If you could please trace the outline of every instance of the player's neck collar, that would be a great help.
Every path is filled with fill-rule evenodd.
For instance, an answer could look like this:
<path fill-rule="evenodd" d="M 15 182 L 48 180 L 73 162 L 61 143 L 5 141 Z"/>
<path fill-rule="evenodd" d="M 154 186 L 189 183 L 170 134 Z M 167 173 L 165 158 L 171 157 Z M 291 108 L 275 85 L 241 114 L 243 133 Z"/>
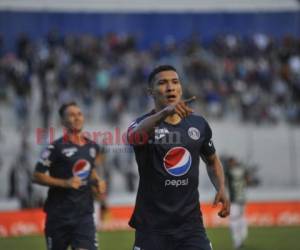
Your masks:
<path fill-rule="evenodd" d="M 164 120 L 165 123 L 173 125 L 178 125 L 182 120 L 182 119 L 178 114 L 175 114 L 167 116 Z"/>

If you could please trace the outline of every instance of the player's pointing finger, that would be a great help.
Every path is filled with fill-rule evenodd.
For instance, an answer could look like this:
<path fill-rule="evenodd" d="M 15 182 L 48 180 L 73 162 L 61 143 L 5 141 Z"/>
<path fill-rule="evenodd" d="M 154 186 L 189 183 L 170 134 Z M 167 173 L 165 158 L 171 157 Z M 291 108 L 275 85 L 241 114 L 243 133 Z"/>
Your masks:
<path fill-rule="evenodd" d="M 186 104 L 188 104 L 196 100 L 196 96 L 193 96 L 189 98 L 182 101 Z"/>

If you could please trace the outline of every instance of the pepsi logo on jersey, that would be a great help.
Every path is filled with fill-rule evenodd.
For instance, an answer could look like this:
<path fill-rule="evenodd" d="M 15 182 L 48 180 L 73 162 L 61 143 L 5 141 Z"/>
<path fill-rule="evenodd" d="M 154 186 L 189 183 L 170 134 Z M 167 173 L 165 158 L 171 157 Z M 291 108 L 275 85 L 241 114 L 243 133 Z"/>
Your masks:
<path fill-rule="evenodd" d="M 87 179 L 90 173 L 91 169 L 91 163 L 84 159 L 80 159 L 78 160 L 77 160 L 73 167 L 73 174 L 74 176 L 78 176 L 81 180 L 83 180 Z"/>
<path fill-rule="evenodd" d="M 169 150 L 166 154 L 163 160 L 165 170 L 171 175 L 174 176 L 181 176 L 187 173 L 189 170 L 191 166 L 192 161 L 190 152 L 187 149 L 183 147 L 174 147 Z"/>

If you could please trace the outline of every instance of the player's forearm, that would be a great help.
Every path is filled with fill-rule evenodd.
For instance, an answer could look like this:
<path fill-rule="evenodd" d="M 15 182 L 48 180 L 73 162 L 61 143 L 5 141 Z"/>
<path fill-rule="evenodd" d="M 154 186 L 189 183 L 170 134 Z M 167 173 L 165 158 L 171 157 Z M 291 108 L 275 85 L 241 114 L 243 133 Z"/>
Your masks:
<path fill-rule="evenodd" d="M 64 188 L 68 188 L 68 184 L 66 179 L 56 178 L 43 173 L 41 173 L 35 172 L 33 175 L 33 182 L 34 182 L 41 185 L 48 186 L 60 187 Z"/>
<path fill-rule="evenodd" d="M 91 173 L 91 181 L 93 182 L 94 181 L 98 183 L 100 183 L 101 179 L 101 178 L 98 174 L 94 168 Z"/>
<path fill-rule="evenodd" d="M 141 137 L 145 136 L 144 135 L 148 136 L 153 133 L 155 126 L 167 116 L 168 114 L 167 110 L 164 109 L 146 118 L 139 123 L 129 134 L 129 140 L 131 140 L 131 142 L 133 138 L 137 138 L 136 135 L 138 135 Z M 134 140 L 133 139 L 133 144 L 134 144 Z"/>
<path fill-rule="evenodd" d="M 92 187 L 92 189 L 91 189 L 95 200 L 97 200 L 105 203 L 106 197 L 106 182 L 103 180 L 101 178 L 93 168 L 91 175 Z"/>
<path fill-rule="evenodd" d="M 210 179 L 214 186 L 217 191 L 224 191 L 225 189 L 225 180 L 223 168 L 221 163 L 217 155 L 212 155 L 214 156 L 209 157 L 207 163 L 207 171 Z"/>

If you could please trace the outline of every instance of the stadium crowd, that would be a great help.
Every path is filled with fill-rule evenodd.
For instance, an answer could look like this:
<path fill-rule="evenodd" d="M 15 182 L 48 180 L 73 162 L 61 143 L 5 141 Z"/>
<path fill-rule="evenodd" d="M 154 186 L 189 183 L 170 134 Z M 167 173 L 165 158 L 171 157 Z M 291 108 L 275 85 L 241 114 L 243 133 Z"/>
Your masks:
<path fill-rule="evenodd" d="M 175 66 L 183 77 L 187 97 L 192 93 L 198 97 L 200 110 L 208 117 L 225 118 L 232 115 L 244 122 L 267 123 L 275 123 L 281 121 L 300 123 L 300 42 L 298 38 L 287 36 L 278 41 L 264 34 L 256 34 L 248 38 L 243 38 L 229 34 L 217 36 L 214 40 L 208 43 L 202 43 L 198 35 L 194 34 L 184 41 L 179 42 L 170 37 L 166 37 L 164 44 L 157 43 L 146 49 L 139 49 L 139 42 L 136 37 L 129 35 L 121 35 L 110 33 L 102 37 L 97 37 L 90 35 L 67 35 L 63 36 L 52 30 L 47 36 L 42 39 L 33 41 L 25 34 L 20 35 L 16 43 L 16 52 L 2 53 L 0 60 L 0 94 L 2 99 L 13 102 L 19 124 L 25 124 L 31 105 L 31 97 L 33 82 L 39 86 L 40 103 L 39 105 L 41 125 L 46 128 L 49 124 L 49 118 L 53 108 L 53 103 L 59 104 L 74 98 L 81 101 L 89 118 L 91 115 L 90 111 L 97 98 L 102 99 L 106 105 L 102 117 L 113 123 L 117 123 L 123 111 L 137 113 L 143 112 L 148 106 L 149 100 L 146 96 L 146 77 L 152 67 L 160 63 L 168 63 Z M 14 97 L 9 100 L 8 94 L 10 88 Z"/>

